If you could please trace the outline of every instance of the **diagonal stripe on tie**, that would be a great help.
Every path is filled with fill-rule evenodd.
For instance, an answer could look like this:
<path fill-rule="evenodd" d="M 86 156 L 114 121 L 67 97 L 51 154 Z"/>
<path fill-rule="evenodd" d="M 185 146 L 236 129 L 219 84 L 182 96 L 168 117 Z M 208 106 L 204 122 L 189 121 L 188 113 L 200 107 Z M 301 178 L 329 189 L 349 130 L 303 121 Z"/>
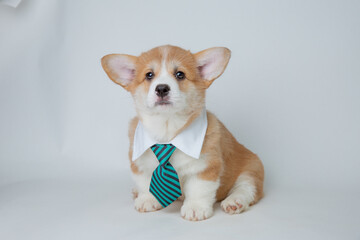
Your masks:
<path fill-rule="evenodd" d="M 149 190 L 162 206 L 165 208 L 182 195 L 179 179 L 176 171 L 170 163 L 169 161 L 171 156 L 175 150 L 177 148 L 171 144 L 154 144 L 151 148 L 157 158 L 159 162 L 159 166 L 154 170 L 151 180 Z"/>

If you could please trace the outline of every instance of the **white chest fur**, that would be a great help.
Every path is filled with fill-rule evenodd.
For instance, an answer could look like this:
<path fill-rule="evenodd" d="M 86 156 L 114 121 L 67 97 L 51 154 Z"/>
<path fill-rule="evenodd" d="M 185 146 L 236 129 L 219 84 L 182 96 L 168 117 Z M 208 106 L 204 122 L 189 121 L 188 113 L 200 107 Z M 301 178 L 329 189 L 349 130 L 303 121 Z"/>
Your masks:
<path fill-rule="evenodd" d="M 173 114 L 169 113 L 168 115 L 163 114 L 161 115 L 150 115 L 142 114 L 142 120 L 143 124 L 146 129 L 150 134 L 155 141 L 156 139 L 159 143 L 162 142 L 167 142 L 171 140 L 175 135 L 179 129 L 184 126 L 189 118 L 189 116 L 185 115 L 177 114 Z"/>

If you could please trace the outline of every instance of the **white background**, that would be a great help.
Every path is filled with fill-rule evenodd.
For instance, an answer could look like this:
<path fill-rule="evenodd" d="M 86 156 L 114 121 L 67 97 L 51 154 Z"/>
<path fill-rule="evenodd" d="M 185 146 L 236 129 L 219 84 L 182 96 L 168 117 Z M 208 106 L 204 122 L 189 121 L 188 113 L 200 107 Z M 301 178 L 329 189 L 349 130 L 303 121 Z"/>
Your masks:
<path fill-rule="evenodd" d="M 0 239 L 136 239 L 168 237 L 251 239 L 360 239 L 360 207 L 358 202 L 360 191 L 360 1 L 165 1 L 40 1 L 24 0 L 16 9 L 0 4 Z M 135 114 L 130 94 L 109 80 L 100 65 L 100 57 L 110 53 L 123 53 L 136 55 L 162 44 L 176 45 L 195 52 L 214 46 L 225 46 L 232 50 L 232 57 L 226 71 L 208 90 L 207 108 L 218 116 L 241 143 L 259 155 L 265 166 L 265 198 L 247 212 L 236 216 L 228 216 L 215 205 L 215 215 L 209 220 L 198 223 L 190 223 L 180 219 L 180 202 L 157 213 L 143 214 L 134 211 L 130 192 L 132 185 L 128 160 L 127 122 Z"/>

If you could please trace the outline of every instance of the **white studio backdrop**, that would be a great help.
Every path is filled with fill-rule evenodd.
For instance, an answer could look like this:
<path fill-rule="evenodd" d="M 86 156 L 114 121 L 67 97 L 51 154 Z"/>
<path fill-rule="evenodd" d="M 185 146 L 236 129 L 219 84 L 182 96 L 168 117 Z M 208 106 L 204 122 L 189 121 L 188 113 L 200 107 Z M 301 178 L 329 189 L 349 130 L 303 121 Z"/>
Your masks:
<path fill-rule="evenodd" d="M 160 0 L 152 1 L 57 1 L 23 0 L 16 9 L 0 4 L 0 186 L 9 186 L 14 183 L 42 179 L 89 176 L 94 178 L 106 175 L 129 174 L 127 124 L 135 113 L 130 94 L 109 80 L 100 65 L 101 56 L 111 53 L 123 53 L 135 55 L 154 47 L 165 44 L 176 45 L 195 52 L 214 46 L 225 46 L 232 50 L 232 57 L 226 71 L 210 88 L 207 95 L 207 108 L 218 116 L 240 142 L 259 155 L 264 164 L 266 174 L 265 193 L 277 188 L 289 189 L 346 190 L 359 194 L 360 166 L 360 1 L 195 1 L 191 0 L 173 1 Z"/>
<path fill-rule="evenodd" d="M 130 94 L 111 82 L 104 73 L 100 64 L 100 58 L 107 53 L 124 53 L 136 55 L 158 45 L 169 44 L 177 45 L 194 52 L 214 46 L 226 46 L 232 50 L 232 57 L 226 71 L 208 90 L 207 108 L 219 117 L 237 138 L 241 142 L 260 156 L 266 168 L 267 184 L 274 185 L 333 187 L 358 187 L 360 162 L 360 78 L 360 54 L 359 3 L 348 1 L 285 1 L 281 2 L 261 1 L 242 2 L 238 1 L 103 1 L 34 1 L 26 0 L 15 9 L 5 6 L 0 6 L 0 182 L 4 183 L 59 174 L 79 174 L 71 172 L 104 172 L 128 168 L 127 153 L 128 149 L 127 124 L 131 117 L 135 114 Z"/>

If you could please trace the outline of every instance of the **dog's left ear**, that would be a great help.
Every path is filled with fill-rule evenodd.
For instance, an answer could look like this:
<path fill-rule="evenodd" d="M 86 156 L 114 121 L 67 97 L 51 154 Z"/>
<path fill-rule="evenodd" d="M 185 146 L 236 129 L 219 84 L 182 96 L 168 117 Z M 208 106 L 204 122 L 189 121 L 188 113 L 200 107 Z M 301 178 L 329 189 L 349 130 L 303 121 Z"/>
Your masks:
<path fill-rule="evenodd" d="M 228 48 L 222 47 L 213 47 L 215 48 L 210 48 L 194 54 L 197 64 L 198 69 L 200 73 L 201 78 L 205 81 L 206 86 L 209 87 L 215 79 L 219 77 L 224 71 L 228 63 L 231 56 L 231 52 Z"/>
<path fill-rule="evenodd" d="M 111 54 L 104 56 L 101 60 L 102 66 L 105 71 L 111 80 L 120 85 L 127 90 L 129 90 L 129 86 L 133 81 L 135 77 L 136 63 L 137 57 L 129 55 L 123 54 Z"/>

